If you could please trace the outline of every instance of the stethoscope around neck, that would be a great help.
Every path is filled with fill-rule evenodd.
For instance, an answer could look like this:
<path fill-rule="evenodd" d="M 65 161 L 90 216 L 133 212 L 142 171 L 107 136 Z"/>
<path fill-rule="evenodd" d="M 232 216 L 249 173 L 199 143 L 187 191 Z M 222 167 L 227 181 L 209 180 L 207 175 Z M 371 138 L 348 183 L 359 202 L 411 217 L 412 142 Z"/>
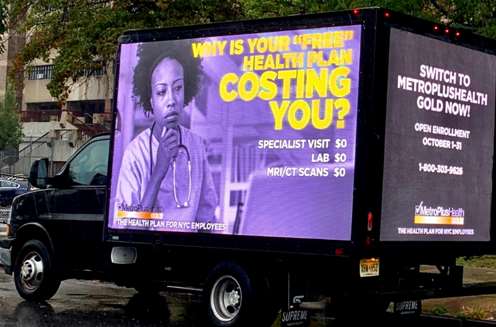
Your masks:
<path fill-rule="evenodd" d="M 178 208 L 189 208 L 190 204 L 192 189 L 192 171 L 191 158 L 190 153 L 188 149 L 182 142 L 182 133 L 180 128 L 178 128 L 179 136 L 179 140 L 178 153 L 182 150 L 186 155 L 187 159 L 188 181 L 188 191 L 186 201 L 180 201 L 177 190 L 176 175 L 177 164 L 176 161 L 177 156 L 173 158 L 172 162 L 173 176 L 173 194 L 177 209 Z M 152 143 L 153 131 L 156 123 L 153 123 L 151 130 L 149 141 L 150 168 L 150 177 L 152 176 L 154 164 L 153 165 Z M 159 145 L 160 147 L 160 140 Z"/>

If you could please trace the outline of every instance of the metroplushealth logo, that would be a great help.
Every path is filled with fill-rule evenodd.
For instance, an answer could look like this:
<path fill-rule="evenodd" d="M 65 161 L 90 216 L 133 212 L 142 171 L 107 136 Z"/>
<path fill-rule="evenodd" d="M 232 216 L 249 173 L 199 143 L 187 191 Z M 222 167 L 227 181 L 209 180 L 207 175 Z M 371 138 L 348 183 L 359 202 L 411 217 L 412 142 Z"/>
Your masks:
<path fill-rule="evenodd" d="M 415 210 L 414 223 L 417 224 L 445 225 L 463 225 L 465 213 L 463 208 L 453 209 L 455 208 L 445 208 L 441 206 L 433 207 L 427 206 L 422 202 L 415 206 Z"/>
<path fill-rule="evenodd" d="M 439 206 L 434 207 L 426 205 L 422 200 L 419 204 L 415 205 L 414 216 L 414 225 L 430 225 L 436 227 L 398 227 L 398 235 L 444 235 L 448 236 L 469 235 L 474 235 L 474 229 L 460 228 L 458 227 L 464 225 L 465 219 L 465 210 L 462 208 L 455 208 Z M 447 227 L 449 226 L 456 226 L 454 227 Z"/>

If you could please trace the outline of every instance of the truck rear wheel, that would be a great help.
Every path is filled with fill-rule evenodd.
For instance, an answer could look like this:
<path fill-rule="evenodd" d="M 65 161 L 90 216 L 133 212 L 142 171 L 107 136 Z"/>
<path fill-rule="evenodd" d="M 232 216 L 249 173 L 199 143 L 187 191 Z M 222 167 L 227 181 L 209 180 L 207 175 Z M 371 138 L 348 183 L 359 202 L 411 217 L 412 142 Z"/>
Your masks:
<path fill-rule="evenodd" d="M 270 326 L 269 320 L 274 317 L 273 312 L 268 312 L 267 308 L 272 307 L 265 305 L 266 299 L 262 296 L 267 293 L 268 289 L 263 283 L 259 283 L 254 275 L 250 275 L 240 266 L 234 263 L 228 262 L 223 262 L 212 269 L 208 277 L 204 293 L 204 299 L 207 309 L 207 315 L 210 325 L 218 327 L 262 326 Z"/>
<path fill-rule="evenodd" d="M 29 301 L 41 301 L 50 299 L 57 291 L 60 285 L 60 280 L 55 276 L 51 254 L 47 248 L 41 241 L 35 240 L 30 240 L 23 245 L 15 261 L 14 268 L 14 280 L 16 288 L 20 296 Z"/>

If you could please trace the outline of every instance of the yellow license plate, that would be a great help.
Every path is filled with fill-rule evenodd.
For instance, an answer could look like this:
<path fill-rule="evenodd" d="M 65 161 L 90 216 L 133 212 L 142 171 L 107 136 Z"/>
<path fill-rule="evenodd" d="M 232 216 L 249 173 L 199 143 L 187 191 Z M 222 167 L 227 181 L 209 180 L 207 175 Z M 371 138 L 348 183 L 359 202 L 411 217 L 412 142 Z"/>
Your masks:
<path fill-rule="evenodd" d="M 379 276 L 379 265 L 380 267 L 379 259 L 373 258 L 369 258 L 371 259 L 361 259 L 360 262 L 359 266 L 360 272 L 360 277 L 372 277 Z"/>

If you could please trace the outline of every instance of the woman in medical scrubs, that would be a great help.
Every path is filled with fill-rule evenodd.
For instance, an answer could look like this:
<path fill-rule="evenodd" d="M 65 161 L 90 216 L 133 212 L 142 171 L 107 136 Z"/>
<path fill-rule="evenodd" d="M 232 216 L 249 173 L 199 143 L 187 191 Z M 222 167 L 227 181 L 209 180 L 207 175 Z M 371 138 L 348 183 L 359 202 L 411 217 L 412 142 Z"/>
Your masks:
<path fill-rule="evenodd" d="M 159 230 L 186 231 L 195 231 L 208 230 L 212 223 L 216 223 L 215 210 L 218 204 L 218 200 L 206 156 L 204 141 L 185 127 L 180 125 L 180 116 L 185 106 L 189 104 L 198 90 L 201 73 L 201 63 L 199 58 L 193 58 L 190 42 L 174 41 L 161 47 L 156 44 L 141 44 L 138 50 L 139 61 L 135 69 L 134 80 L 134 91 L 146 113 L 153 116 L 153 125 L 136 136 L 127 147 L 124 153 L 117 184 L 116 202 L 117 212 L 142 212 L 143 216 L 153 213 L 150 217 L 159 220 L 148 226 L 159 226 Z"/>

